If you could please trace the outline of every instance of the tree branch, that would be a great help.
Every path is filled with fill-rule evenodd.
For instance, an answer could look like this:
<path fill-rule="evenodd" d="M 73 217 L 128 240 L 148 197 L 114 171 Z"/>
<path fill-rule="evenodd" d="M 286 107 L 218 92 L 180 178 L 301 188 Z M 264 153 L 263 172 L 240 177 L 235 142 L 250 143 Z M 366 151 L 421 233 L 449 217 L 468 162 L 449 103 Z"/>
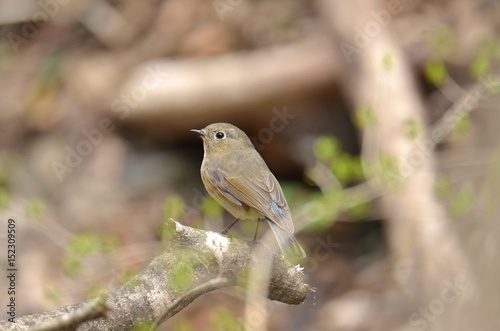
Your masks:
<path fill-rule="evenodd" d="M 176 314 L 202 294 L 221 287 L 235 285 L 242 286 L 247 275 L 249 266 L 261 263 L 253 253 L 256 248 L 265 250 L 272 263 L 269 285 L 268 298 L 288 304 L 301 304 L 306 298 L 307 288 L 303 281 L 303 275 L 279 254 L 258 243 L 224 236 L 214 232 L 191 228 L 169 219 L 166 225 L 166 251 L 154 259 L 142 272 L 120 287 L 109 292 L 106 297 L 105 304 L 109 309 L 106 314 L 91 321 L 82 322 L 75 330 L 129 330 L 139 322 L 161 322 Z M 59 320 L 65 316 L 78 314 L 90 304 L 85 302 L 47 312 L 25 316 L 17 318 L 15 324 L 5 320 L 0 322 L 0 330 L 25 330 L 34 325 L 44 324 L 51 320 Z M 225 281 L 210 282 L 214 279 L 220 279 Z"/>
<path fill-rule="evenodd" d="M 293 96 L 314 90 L 333 82 L 339 70 L 338 62 L 329 40 L 321 33 L 303 40 L 247 52 L 242 52 L 203 59 L 173 60 L 156 60 L 145 63 L 138 67 L 123 83 L 120 95 L 128 95 L 140 87 L 152 72 L 157 72 L 157 82 L 137 104 L 124 114 L 134 120 L 143 119 L 153 123 L 159 120 L 174 119 L 181 125 L 181 118 L 188 118 L 192 121 L 194 116 L 200 123 L 213 118 L 213 111 L 218 114 L 244 112 L 249 108 L 258 111 L 252 107 L 267 102 L 275 103 L 277 99 L 288 100 Z"/>

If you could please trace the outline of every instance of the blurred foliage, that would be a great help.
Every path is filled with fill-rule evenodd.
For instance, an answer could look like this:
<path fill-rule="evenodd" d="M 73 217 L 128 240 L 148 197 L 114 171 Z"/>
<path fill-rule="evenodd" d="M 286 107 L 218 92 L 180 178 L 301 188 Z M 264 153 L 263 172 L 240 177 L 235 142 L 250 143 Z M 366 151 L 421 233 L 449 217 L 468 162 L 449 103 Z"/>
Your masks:
<path fill-rule="evenodd" d="M 405 137 L 411 140 L 415 140 L 420 136 L 422 132 L 422 128 L 421 125 L 416 119 L 412 118 L 407 120 L 403 123 L 403 129 Z"/>
<path fill-rule="evenodd" d="M 44 285 L 43 292 L 44 297 L 50 302 L 57 304 L 60 304 L 61 302 L 62 295 L 62 291 L 61 287 L 57 284 L 53 283 L 49 283 Z"/>
<path fill-rule="evenodd" d="M 245 330 L 244 325 L 232 311 L 225 307 L 216 307 L 212 312 L 210 316 L 211 325 L 211 329 L 215 331 L 232 331 Z"/>
<path fill-rule="evenodd" d="M 78 276 L 82 272 L 83 264 L 83 259 L 89 255 L 96 253 L 109 253 L 114 251 L 120 247 L 120 241 L 115 235 L 111 234 L 100 236 L 93 232 L 83 232 L 85 233 L 74 234 L 68 238 L 66 250 L 66 253 L 62 260 L 62 270 L 69 276 L 74 277 Z"/>
<path fill-rule="evenodd" d="M 0 70 L 4 71 L 7 67 L 8 68 L 9 63 L 12 58 L 12 51 L 11 47 L 9 47 L 7 43 L 0 43 Z"/>
<path fill-rule="evenodd" d="M 164 219 L 168 219 L 173 218 L 171 219 L 177 220 L 181 219 L 185 212 L 185 208 L 186 208 L 184 199 L 181 196 L 174 194 L 166 198 L 163 207 L 162 211 L 163 213 Z"/>
<path fill-rule="evenodd" d="M 328 135 L 319 137 L 314 144 L 314 152 L 317 159 L 328 167 L 334 177 L 342 185 L 333 187 L 326 192 L 312 194 L 303 208 L 306 212 L 308 219 L 307 231 L 320 232 L 331 226 L 332 223 L 338 218 L 339 214 L 344 213 L 356 219 L 361 219 L 366 216 L 370 208 L 370 203 L 366 196 L 350 194 L 349 190 L 347 189 L 349 184 L 364 181 L 364 175 L 361 162 L 361 157 L 349 154 L 343 151 L 341 144 L 337 138 Z M 371 121 L 370 117 L 366 117 Z"/>
<path fill-rule="evenodd" d="M 26 100 L 26 106 L 29 111 L 30 109 L 28 120 L 33 122 L 35 124 L 40 121 L 36 112 L 41 109 L 49 107 L 54 101 L 54 99 L 59 91 L 62 82 L 61 71 L 61 55 L 56 53 L 46 58 L 43 62 L 37 77 L 32 82 Z"/>
<path fill-rule="evenodd" d="M 460 135 L 466 134 L 469 130 L 470 129 L 472 124 L 470 116 L 470 114 L 466 114 L 460 118 L 455 124 L 453 128 L 453 133 Z"/>
<path fill-rule="evenodd" d="M 135 322 L 132 328 L 132 331 L 154 331 L 158 329 L 154 328 L 153 327 L 153 323 L 149 322 L 141 321 Z"/>
<path fill-rule="evenodd" d="M 61 262 L 61 267 L 63 272 L 68 276 L 72 277 L 76 277 L 81 273 L 82 269 L 82 262 L 81 257 L 75 255 L 71 255 L 67 254 L 63 258 Z"/>
<path fill-rule="evenodd" d="M 175 222 L 174 222 L 169 219 L 170 220 L 163 220 L 158 227 L 158 232 L 159 236 L 162 240 L 163 243 L 167 244 L 172 241 L 174 241 L 177 237 L 177 232 L 175 226 Z"/>
<path fill-rule="evenodd" d="M 471 65 L 471 73 L 474 78 L 478 79 L 486 76 L 490 72 L 491 68 L 491 63 L 488 55 L 484 53 L 480 52 L 478 52 L 473 61 Z"/>
<path fill-rule="evenodd" d="M 172 331 L 194 331 L 196 330 L 193 324 L 189 320 L 185 319 L 182 319 L 178 321 L 172 326 Z"/>
<path fill-rule="evenodd" d="M 466 184 L 454 195 L 450 202 L 449 206 L 450 214 L 454 217 L 460 217 L 464 215 L 470 208 L 472 204 L 474 196 L 474 192 L 473 188 L 471 184 Z"/>
<path fill-rule="evenodd" d="M 207 218 L 211 218 L 220 217 L 222 216 L 224 212 L 224 208 L 214 199 L 209 195 L 205 195 L 202 200 L 201 209 L 203 216 Z"/>
<path fill-rule="evenodd" d="M 348 213 L 352 218 L 357 219 L 361 219 L 366 218 L 370 210 L 371 205 L 369 201 L 368 197 L 351 195 L 348 200 L 350 206 L 353 206 L 348 209 Z"/>
<path fill-rule="evenodd" d="M 332 136 L 322 136 L 315 141 L 314 150 L 315 155 L 319 161 L 327 165 L 339 182 L 344 186 L 350 182 L 358 180 L 360 181 L 364 179 L 361 163 L 361 160 L 359 156 L 354 156 L 342 151 L 342 147 L 340 141 L 336 138 Z"/>
<path fill-rule="evenodd" d="M 457 44 L 457 41 L 455 36 L 448 26 L 444 25 L 433 26 L 427 33 L 426 36 L 426 42 L 428 45 L 440 58 L 445 59 L 451 56 L 456 48 Z"/>
<path fill-rule="evenodd" d="M 383 56 L 382 61 L 383 68 L 387 71 L 391 71 L 393 68 L 395 64 L 393 55 L 389 53 L 388 53 Z"/>
<path fill-rule="evenodd" d="M 128 282 L 134 277 L 138 274 L 139 271 L 134 267 L 128 267 L 122 272 L 121 279 L 121 283 L 124 284 Z"/>
<path fill-rule="evenodd" d="M 435 85 L 439 85 L 443 84 L 448 77 L 448 73 L 446 68 L 443 62 L 435 60 L 436 61 L 430 61 L 426 64 L 425 71 L 425 76 L 427 80 L 431 83 Z"/>
<path fill-rule="evenodd" d="M 373 176 L 379 179 L 381 183 L 391 190 L 397 190 L 401 188 L 404 183 L 404 178 L 401 176 L 397 161 L 392 155 L 386 154 L 381 154 L 376 157 L 374 162 L 371 165 L 370 170 L 373 171 Z"/>
<path fill-rule="evenodd" d="M 492 37 L 488 37 L 481 41 L 478 47 L 470 69 L 471 75 L 476 79 L 483 78 L 490 74 L 493 62 L 500 59 L 500 41 Z"/>
<path fill-rule="evenodd" d="M 496 95 L 500 93 L 500 79 L 499 81 L 496 77 L 492 79 L 492 80 L 486 87 L 490 95 Z"/>
<path fill-rule="evenodd" d="M 101 236 L 100 246 L 100 250 L 105 253 L 111 253 L 116 251 L 121 247 L 121 243 L 120 240 L 117 235 L 108 233 Z"/>
<path fill-rule="evenodd" d="M 318 160 L 324 163 L 328 164 L 337 156 L 341 153 L 341 145 L 338 139 L 333 136 L 322 136 L 317 139 L 314 145 L 314 153 Z"/>
<path fill-rule="evenodd" d="M 335 191 L 327 195 L 319 194 L 309 202 L 303 207 L 306 212 L 308 219 L 306 230 L 317 233 L 323 232 L 332 225 L 335 220 L 342 210 L 343 195 L 341 191 Z"/>
<path fill-rule="evenodd" d="M 95 282 L 86 287 L 85 296 L 86 300 L 88 300 L 100 297 L 106 295 L 108 289 L 100 283 L 96 282 Z"/>
<path fill-rule="evenodd" d="M 0 186 L 0 210 L 8 207 L 10 203 L 10 194 L 7 188 Z"/>
<path fill-rule="evenodd" d="M 35 197 L 32 198 L 27 201 L 25 208 L 25 209 L 27 216 L 35 219 L 39 219 L 42 218 L 45 210 L 45 205 L 41 198 Z"/>
<path fill-rule="evenodd" d="M 98 250 L 101 242 L 100 237 L 96 234 L 92 232 L 86 232 L 79 234 L 75 234 L 70 237 L 67 244 L 67 250 L 72 254 L 79 256 L 86 256 Z"/>
<path fill-rule="evenodd" d="M 355 111 L 355 117 L 354 124 L 358 127 L 362 129 L 365 129 L 375 124 L 377 120 L 375 112 L 369 107 L 360 107 L 362 108 L 357 108 Z"/>
<path fill-rule="evenodd" d="M 17 174 L 19 173 L 22 168 L 21 164 L 22 156 L 18 153 L 14 151 L 1 151 L 0 156 L 0 185 L 8 186 L 10 182 L 15 179 Z"/>
<path fill-rule="evenodd" d="M 462 217 L 470 210 L 471 210 L 474 199 L 474 189 L 471 183 L 467 183 L 458 189 L 453 186 L 449 179 L 446 176 L 442 175 L 436 179 L 435 186 L 435 190 L 437 197 L 441 199 L 446 205 L 449 212 L 452 217 L 457 218 Z"/>
<path fill-rule="evenodd" d="M 238 222 L 240 226 L 241 231 L 245 236 L 252 237 L 255 235 L 257 228 L 261 226 L 260 222 L 262 222 L 263 221 L 253 220 L 242 220 Z"/>
<path fill-rule="evenodd" d="M 446 176 L 442 175 L 438 176 L 435 182 L 435 190 L 437 197 L 443 199 L 447 197 L 449 195 L 450 191 L 451 182 L 450 181 Z"/>

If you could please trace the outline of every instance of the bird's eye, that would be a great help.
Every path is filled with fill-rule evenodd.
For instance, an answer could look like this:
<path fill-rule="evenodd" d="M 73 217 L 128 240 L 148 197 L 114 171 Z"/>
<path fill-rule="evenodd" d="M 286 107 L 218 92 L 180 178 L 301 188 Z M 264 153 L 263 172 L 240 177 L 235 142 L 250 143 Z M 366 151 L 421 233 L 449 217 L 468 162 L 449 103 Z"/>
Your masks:
<path fill-rule="evenodd" d="M 217 139 L 223 139 L 225 136 L 226 135 L 222 132 L 217 132 L 215 136 L 216 136 Z"/>

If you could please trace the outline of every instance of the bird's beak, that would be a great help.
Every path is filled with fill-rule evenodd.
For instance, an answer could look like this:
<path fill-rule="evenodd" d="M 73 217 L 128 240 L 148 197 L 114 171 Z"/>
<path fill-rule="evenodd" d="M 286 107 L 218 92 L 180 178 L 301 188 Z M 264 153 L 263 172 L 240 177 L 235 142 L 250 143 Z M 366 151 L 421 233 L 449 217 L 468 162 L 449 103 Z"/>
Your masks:
<path fill-rule="evenodd" d="M 202 128 L 201 130 L 197 129 L 191 129 L 190 131 L 195 133 L 202 137 L 202 139 L 205 135 L 205 132 Z"/>

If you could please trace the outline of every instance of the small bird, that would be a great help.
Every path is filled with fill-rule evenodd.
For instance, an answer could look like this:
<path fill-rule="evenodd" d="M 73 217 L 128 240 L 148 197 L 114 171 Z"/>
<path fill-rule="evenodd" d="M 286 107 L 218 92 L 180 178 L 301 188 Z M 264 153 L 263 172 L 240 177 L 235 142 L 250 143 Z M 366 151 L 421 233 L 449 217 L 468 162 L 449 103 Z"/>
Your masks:
<path fill-rule="evenodd" d="M 190 130 L 200 135 L 203 140 L 204 148 L 204 157 L 201 167 L 201 177 L 205 187 L 209 194 L 230 213 L 237 219 L 221 233 L 225 234 L 231 226 L 241 219 L 250 219 L 267 220 L 283 254 L 293 261 L 301 260 L 307 256 L 293 234 L 294 228 L 290 210 L 280 185 L 245 133 L 234 125 L 227 123 L 213 123 L 200 130 L 194 129 Z"/>

